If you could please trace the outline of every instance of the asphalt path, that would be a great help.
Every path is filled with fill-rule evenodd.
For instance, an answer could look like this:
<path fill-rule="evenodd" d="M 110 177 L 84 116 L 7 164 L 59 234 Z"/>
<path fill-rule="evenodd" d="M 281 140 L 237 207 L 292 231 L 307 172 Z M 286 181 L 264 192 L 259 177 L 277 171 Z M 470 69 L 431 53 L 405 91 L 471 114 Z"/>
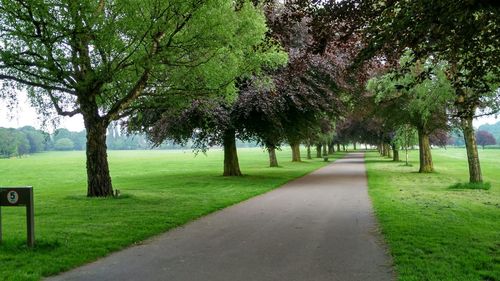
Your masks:
<path fill-rule="evenodd" d="M 207 216 L 146 241 L 140 245 L 131 247 L 89 264 L 48 279 L 53 280 L 104 281 L 109 280 L 160 281 L 244 281 L 248 280 L 263 281 L 348 281 L 352 280 L 363 281 L 393 280 L 394 276 L 389 255 L 378 231 L 367 189 L 366 173 L 363 153 L 352 153 L 334 163 L 272 191 Z"/>

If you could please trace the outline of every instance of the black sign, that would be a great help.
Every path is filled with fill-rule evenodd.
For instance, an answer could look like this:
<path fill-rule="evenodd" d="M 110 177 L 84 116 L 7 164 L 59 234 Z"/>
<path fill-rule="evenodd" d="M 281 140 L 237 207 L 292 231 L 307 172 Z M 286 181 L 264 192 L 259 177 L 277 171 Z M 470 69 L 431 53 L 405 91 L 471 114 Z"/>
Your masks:
<path fill-rule="evenodd" d="M 26 206 L 27 237 L 28 247 L 33 247 L 35 242 L 34 233 L 34 219 L 33 196 L 33 187 L 4 187 L 0 189 L 0 206 L 12 207 L 19 206 Z M 0 211 L 0 244 L 2 240 L 1 210 Z"/>
<path fill-rule="evenodd" d="M 0 188 L 0 206 L 26 206 L 30 204 L 32 197 L 32 188 L 28 187 L 14 187 L 10 188 Z"/>

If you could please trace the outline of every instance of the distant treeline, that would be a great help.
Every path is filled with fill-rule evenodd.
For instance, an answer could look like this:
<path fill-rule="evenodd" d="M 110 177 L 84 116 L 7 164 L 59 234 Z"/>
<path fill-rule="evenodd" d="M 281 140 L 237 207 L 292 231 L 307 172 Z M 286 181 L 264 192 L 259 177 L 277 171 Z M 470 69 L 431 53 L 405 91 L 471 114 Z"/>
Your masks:
<path fill-rule="evenodd" d="M 18 129 L 0 127 L 0 158 L 13 157 L 46 151 L 60 151 L 85 150 L 86 140 L 86 131 L 74 132 L 63 128 L 55 130 L 53 134 L 48 133 L 30 126 L 26 126 Z M 107 147 L 111 150 L 136 150 L 151 149 L 152 145 L 144 135 L 129 135 L 120 131 L 118 127 L 109 126 L 108 130 L 107 139 Z M 153 149 L 186 149 L 190 148 L 192 144 L 188 143 L 184 146 L 176 144 L 171 141 L 167 141 Z M 255 147 L 256 143 L 248 143 L 238 142 L 238 147 Z"/>

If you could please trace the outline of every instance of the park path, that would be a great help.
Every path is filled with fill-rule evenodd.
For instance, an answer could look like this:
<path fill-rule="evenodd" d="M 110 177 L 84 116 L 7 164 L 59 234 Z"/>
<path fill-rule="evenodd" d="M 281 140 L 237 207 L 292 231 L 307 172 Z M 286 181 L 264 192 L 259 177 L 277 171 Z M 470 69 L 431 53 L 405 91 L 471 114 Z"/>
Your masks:
<path fill-rule="evenodd" d="M 46 280 L 81 280 L 104 281 L 108 280 L 167 281 L 268 281 L 307 281 L 394 280 L 391 261 L 378 234 L 371 203 L 368 194 L 363 153 L 352 153 L 334 163 L 272 191 L 207 216 L 147 241 L 143 245 L 134 246 L 92 263 Z"/>

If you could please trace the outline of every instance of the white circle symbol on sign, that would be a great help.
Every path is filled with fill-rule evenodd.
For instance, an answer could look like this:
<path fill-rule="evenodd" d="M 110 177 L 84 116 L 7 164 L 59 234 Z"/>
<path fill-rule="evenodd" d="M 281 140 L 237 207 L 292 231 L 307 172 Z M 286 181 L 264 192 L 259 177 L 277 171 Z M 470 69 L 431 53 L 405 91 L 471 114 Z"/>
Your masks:
<path fill-rule="evenodd" d="M 19 196 L 17 192 L 15 191 L 9 191 L 7 194 L 7 199 L 10 204 L 16 204 L 18 202 Z"/>

